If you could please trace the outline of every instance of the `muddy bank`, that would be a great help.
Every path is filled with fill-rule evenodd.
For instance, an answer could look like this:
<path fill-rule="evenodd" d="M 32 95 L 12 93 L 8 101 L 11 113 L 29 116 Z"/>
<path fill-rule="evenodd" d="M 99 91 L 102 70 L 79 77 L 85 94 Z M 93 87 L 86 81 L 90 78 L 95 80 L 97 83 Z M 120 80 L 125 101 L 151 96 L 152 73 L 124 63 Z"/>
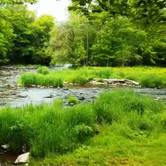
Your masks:
<path fill-rule="evenodd" d="M 1 153 L 0 151 L 0 166 L 11 166 L 15 165 L 13 164 L 17 157 L 17 155 L 13 153 L 8 153 L 10 152 L 3 154 L 3 152 Z"/>

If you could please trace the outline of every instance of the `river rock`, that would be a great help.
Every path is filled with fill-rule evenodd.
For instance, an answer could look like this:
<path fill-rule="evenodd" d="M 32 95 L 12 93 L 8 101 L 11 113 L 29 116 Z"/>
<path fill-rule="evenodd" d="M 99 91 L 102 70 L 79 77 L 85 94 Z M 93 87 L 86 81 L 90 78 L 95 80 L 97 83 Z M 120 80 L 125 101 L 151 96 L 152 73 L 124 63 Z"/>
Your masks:
<path fill-rule="evenodd" d="M 77 99 L 80 100 L 85 100 L 85 97 L 83 96 L 78 96 Z"/>
<path fill-rule="evenodd" d="M 44 97 L 45 98 L 53 98 L 55 96 L 52 94 L 49 95 Z"/>
<path fill-rule="evenodd" d="M 15 164 L 24 164 L 28 162 L 30 154 L 30 152 L 28 152 L 23 154 L 22 154 L 18 156 L 14 163 Z"/>
<path fill-rule="evenodd" d="M 1 145 L 1 148 L 6 151 L 7 149 L 8 151 L 9 145 L 7 144 L 3 145 Z"/>
<path fill-rule="evenodd" d="M 63 90 L 70 90 L 66 87 L 64 87 Z"/>
<path fill-rule="evenodd" d="M 4 166 L 1 162 L 0 165 L 0 166 Z"/>
<path fill-rule="evenodd" d="M 121 84 L 125 85 L 129 85 L 138 86 L 139 84 L 139 83 L 131 80 L 125 79 L 102 79 L 108 84 L 119 84 L 119 85 Z"/>
<path fill-rule="evenodd" d="M 54 88 L 54 86 L 49 86 L 49 88 Z"/>
<path fill-rule="evenodd" d="M 6 84 L 5 87 L 8 88 L 12 88 L 10 89 L 15 88 L 15 86 L 10 84 Z"/>
<path fill-rule="evenodd" d="M 70 106 L 74 106 L 75 104 L 72 102 L 69 103 Z"/>
<path fill-rule="evenodd" d="M 25 98 L 29 95 L 24 95 L 20 94 L 18 95 L 17 96 L 17 97 L 21 98 Z"/>

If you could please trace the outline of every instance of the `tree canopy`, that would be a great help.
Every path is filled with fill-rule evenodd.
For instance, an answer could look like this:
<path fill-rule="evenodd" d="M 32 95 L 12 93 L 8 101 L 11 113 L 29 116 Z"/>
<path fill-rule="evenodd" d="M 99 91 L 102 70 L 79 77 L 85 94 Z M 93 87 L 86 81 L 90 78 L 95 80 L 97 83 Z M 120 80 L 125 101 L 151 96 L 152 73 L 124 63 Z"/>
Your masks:
<path fill-rule="evenodd" d="M 28 10 L 28 6 L 24 4 L 18 4 L 10 5 L 12 4 L 8 4 L 4 6 L 6 7 L 1 7 L 0 10 L 0 64 L 11 63 L 22 63 L 29 64 L 27 63 L 42 64 L 49 64 L 51 60 L 51 57 L 47 56 L 45 52 L 46 48 L 46 44 L 49 40 L 50 36 L 49 34 L 52 29 L 54 26 L 54 17 L 52 16 L 46 15 L 40 16 L 42 17 L 37 18 L 35 12 L 31 11 Z"/>
<path fill-rule="evenodd" d="M 70 16 L 68 20 L 64 22 L 55 22 L 55 18 L 49 15 L 44 15 L 38 18 L 34 12 L 28 10 L 27 3 L 36 3 L 36 0 L 1 0 L 0 5 L 0 64 L 14 63 L 37 64 L 41 64 L 70 63 L 76 66 L 88 65 L 93 66 L 114 66 L 153 65 L 166 66 L 166 30 L 165 21 L 166 13 L 165 8 L 166 4 L 164 0 L 82 0 L 73 0 L 70 6 L 68 7 Z"/>

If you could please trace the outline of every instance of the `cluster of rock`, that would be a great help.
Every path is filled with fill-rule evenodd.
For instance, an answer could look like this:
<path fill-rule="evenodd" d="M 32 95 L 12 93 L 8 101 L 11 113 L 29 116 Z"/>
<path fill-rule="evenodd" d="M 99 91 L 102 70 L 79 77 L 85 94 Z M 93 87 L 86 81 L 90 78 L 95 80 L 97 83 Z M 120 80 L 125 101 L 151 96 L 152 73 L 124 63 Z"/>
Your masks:
<path fill-rule="evenodd" d="M 88 83 L 90 83 L 94 85 L 107 85 L 120 86 L 118 85 L 123 86 L 139 86 L 139 83 L 131 80 L 125 79 L 104 79 L 94 78 L 93 80 Z"/>
<path fill-rule="evenodd" d="M 19 70 L 23 69 L 21 70 L 26 69 L 36 69 L 39 67 L 35 66 L 2 66 L 1 65 L 0 70 L 18 70 L 21 69 Z"/>

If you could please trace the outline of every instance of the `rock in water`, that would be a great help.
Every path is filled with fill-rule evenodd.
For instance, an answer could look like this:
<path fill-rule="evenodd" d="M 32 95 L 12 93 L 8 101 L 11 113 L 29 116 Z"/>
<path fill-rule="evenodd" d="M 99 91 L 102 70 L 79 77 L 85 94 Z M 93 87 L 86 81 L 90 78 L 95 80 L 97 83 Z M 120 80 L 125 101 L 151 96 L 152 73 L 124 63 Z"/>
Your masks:
<path fill-rule="evenodd" d="M 8 144 L 4 144 L 6 145 L 1 145 L 1 148 L 4 150 L 8 150 L 9 146 Z"/>
<path fill-rule="evenodd" d="M 18 96 L 17 94 L 17 97 L 21 98 L 25 98 L 29 95 L 23 95 L 19 94 Z"/>
<path fill-rule="evenodd" d="M 20 164 L 27 163 L 29 159 L 30 152 L 28 152 L 23 154 L 22 154 L 18 156 L 14 163 L 15 164 Z"/>

